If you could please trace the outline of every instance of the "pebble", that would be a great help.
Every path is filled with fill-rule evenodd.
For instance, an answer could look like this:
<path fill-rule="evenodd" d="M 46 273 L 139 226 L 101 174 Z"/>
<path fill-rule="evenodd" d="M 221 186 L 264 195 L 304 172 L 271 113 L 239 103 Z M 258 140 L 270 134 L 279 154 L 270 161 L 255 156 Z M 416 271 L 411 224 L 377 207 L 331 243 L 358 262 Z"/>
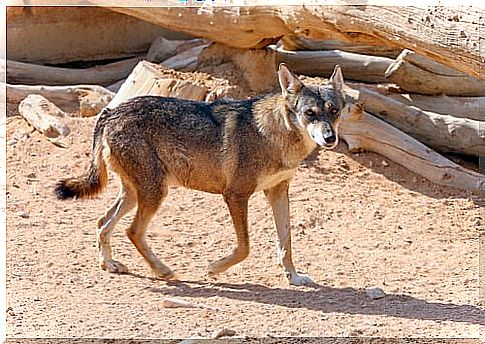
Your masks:
<path fill-rule="evenodd" d="M 374 300 L 380 299 L 386 296 L 385 292 L 380 288 L 376 287 L 374 288 L 370 288 L 366 289 L 366 294 L 371 298 Z"/>
<path fill-rule="evenodd" d="M 223 329 L 215 331 L 212 336 L 212 339 L 218 339 L 224 337 L 232 337 L 236 335 L 236 331 L 227 328 L 223 328 Z"/>
<path fill-rule="evenodd" d="M 30 216 L 31 215 L 27 212 L 19 212 L 18 215 L 19 217 L 24 218 L 29 218 Z"/>

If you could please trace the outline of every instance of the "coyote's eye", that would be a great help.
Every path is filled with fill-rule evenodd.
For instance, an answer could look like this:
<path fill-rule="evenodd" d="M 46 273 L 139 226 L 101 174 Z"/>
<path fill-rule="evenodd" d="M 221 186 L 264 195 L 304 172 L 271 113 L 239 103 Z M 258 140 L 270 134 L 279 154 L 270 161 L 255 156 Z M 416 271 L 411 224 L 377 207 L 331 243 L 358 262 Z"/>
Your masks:
<path fill-rule="evenodd" d="M 305 113 L 308 117 L 312 117 L 316 116 L 316 114 L 313 110 L 309 109 L 308 108 L 305 112 Z"/>

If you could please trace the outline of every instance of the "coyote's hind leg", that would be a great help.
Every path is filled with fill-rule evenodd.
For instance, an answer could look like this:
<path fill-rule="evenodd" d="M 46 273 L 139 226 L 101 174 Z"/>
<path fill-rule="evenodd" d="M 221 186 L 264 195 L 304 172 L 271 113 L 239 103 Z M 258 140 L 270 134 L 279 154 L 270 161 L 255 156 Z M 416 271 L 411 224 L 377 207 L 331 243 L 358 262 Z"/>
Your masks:
<path fill-rule="evenodd" d="M 117 199 L 109 210 L 103 216 L 98 219 L 97 224 L 98 228 L 97 233 L 97 241 L 100 267 L 105 270 L 115 273 L 124 273 L 128 272 L 127 267 L 121 263 L 112 259 L 112 255 L 110 241 L 110 237 L 114 228 L 121 218 L 134 208 L 136 203 L 136 199 L 134 194 L 130 187 L 122 183 L 122 187 Z"/>
<path fill-rule="evenodd" d="M 152 188 L 145 187 L 143 190 L 151 190 L 155 192 L 143 192 L 138 189 L 138 207 L 133 221 L 129 228 L 126 231 L 128 236 L 138 251 L 144 258 L 147 261 L 156 277 L 165 280 L 173 279 L 174 275 L 171 269 L 166 266 L 163 262 L 158 259 L 146 241 L 146 232 L 148 224 L 155 214 L 168 192 L 168 184 L 162 179 L 160 187 L 156 187 L 153 184 Z"/>

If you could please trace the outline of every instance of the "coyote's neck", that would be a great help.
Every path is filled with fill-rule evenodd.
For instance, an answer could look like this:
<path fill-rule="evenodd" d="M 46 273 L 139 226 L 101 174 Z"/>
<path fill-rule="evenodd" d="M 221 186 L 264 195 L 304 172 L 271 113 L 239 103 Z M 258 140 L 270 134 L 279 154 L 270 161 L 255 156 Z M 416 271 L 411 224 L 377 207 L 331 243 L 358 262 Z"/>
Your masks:
<path fill-rule="evenodd" d="M 288 159 L 293 160 L 298 163 L 308 155 L 316 146 L 316 145 L 305 130 L 300 128 L 293 115 L 287 106 L 287 102 L 280 93 L 257 100 L 254 106 L 253 112 L 258 128 L 261 133 L 275 144 L 285 151 Z"/>

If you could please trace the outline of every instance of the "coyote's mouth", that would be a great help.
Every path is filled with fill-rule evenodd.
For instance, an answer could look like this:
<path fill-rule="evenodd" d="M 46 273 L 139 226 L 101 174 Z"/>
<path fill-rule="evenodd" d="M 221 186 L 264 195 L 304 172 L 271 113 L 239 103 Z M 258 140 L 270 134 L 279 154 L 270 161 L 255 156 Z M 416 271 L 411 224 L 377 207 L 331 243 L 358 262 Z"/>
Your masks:
<path fill-rule="evenodd" d="M 324 123 L 318 123 L 316 124 L 309 124 L 307 127 L 307 131 L 311 139 L 320 146 L 326 149 L 333 149 L 338 145 L 339 141 L 337 132 L 337 128 L 334 130 L 325 129 Z"/>

